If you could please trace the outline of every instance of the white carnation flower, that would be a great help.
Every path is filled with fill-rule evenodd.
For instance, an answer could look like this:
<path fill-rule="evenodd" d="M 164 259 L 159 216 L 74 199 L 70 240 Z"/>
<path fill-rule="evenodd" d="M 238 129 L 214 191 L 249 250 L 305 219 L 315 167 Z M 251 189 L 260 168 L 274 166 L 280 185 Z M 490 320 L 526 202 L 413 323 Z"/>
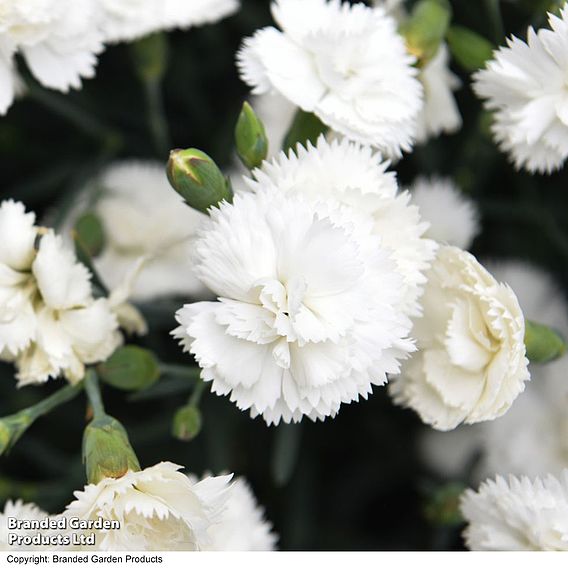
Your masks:
<path fill-rule="evenodd" d="M 435 56 L 422 69 L 419 77 L 424 89 L 424 105 L 418 120 L 417 142 L 424 142 L 429 138 L 438 136 L 442 133 L 454 133 L 461 128 L 462 120 L 453 92 L 459 88 L 461 83 L 458 77 L 452 73 L 449 67 L 449 51 L 447 45 L 442 43 Z"/>
<path fill-rule="evenodd" d="M 544 365 L 530 365 L 531 380 L 523 394 L 502 418 L 498 420 L 459 428 L 451 432 L 427 432 L 421 442 L 421 452 L 425 461 L 431 469 L 445 476 L 462 476 L 466 473 L 477 481 L 499 474 L 527 475 L 532 477 L 549 473 L 559 475 L 568 465 L 568 358 L 564 357 Z M 545 273 L 530 266 L 517 262 L 499 262 L 488 264 L 493 275 L 513 287 L 526 318 L 542 323 L 560 331 L 564 336 L 568 337 L 568 310 L 562 292 Z M 473 471 L 471 465 L 475 462 Z"/>
<path fill-rule="evenodd" d="M 529 27 L 527 43 L 513 36 L 507 42 L 509 46 L 498 49 L 485 69 L 476 73 L 474 87 L 477 94 L 486 100 L 486 108 L 494 112 L 493 134 L 501 148 L 509 153 L 517 168 L 525 168 L 531 172 L 549 173 L 561 167 L 568 156 L 568 93 L 565 87 L 565 78 L 568 71 L 568 61 L 565 57 L 568 33 L 568 7 L 563 7 L 560 18 L 550 13 L 549 22 L 552 30 L 542 29 L 537 32 Z"/>
<path fill-rule="evenodd" d="M 514 292 L 507 285 L 498 283 L 479 263 L 472 255 L 455 247 L 445 246 L 440 248 L 429 275 L 423 299 L 424 315 L 415 322 L 414 333 L 419 351 L 404 367 L 400 377 L 391 384 L 391 391 L 396 402 L 415 409 L 425 422 L 440 430 L 449 430 L 464 422 L 468 424 L 494 419 L 505 413 L 524 388 L 529 375 L 524 342 L 524 317 Z"/>
<path fill-rule="evenodd" d="M 74 382 L 83 378 L 86 365 L 102 361 L 112 354 L 121 341 L 117 320 L 108 301 L 103 298 L 95 300 L 92 295 L 89 271 L 75 259 L 74 253 L 60 237 L 45 229 L 40 232 L 34 225 L 35 217 L 32 213 L 26 213 L 23 204 L 9 200 L 0 203 L 0 359 L 16 363 L 19 384 L 40 383 L 63 374 L 69 381 Z M 39 244 L 36 251 L 35 241 L 39 237 Z"/>
<path fill-rule="evenodd" d="M 397 34 L 395 20 L 386 14 L 382 8 L 370 8 L 361 4 L 351 5 L 335 0 L 278 0 L 272 4 L 272 13 L 282 32 L 271 26 L 258 31 L 253 37 L 246 39 L 237 59 L 242 79 L 258 94 L 276 91 L 306 112 L 313 112 L 328 126 L 349 138 L 378 147 L 389 156 L 400 156 L 402 151 L 410 151 L 416 132 L 416 120 L 422 105 L 422 88 L 416 77 L 417 71 L 412 65 L 415 59 L 407 53 L 403 38 Z"/>
<path fill-rule="evenodd" d="M 20 500 L 14 501 L 8 500 L 4 506 L 4 510 L 0 515 L 0 551 L 21 550 L 31 550 L 40 548 L 39 546 L 29 545 L 20 545 L 16 543 L 9 544 L 9 534 L 12 533 L 21 536 L 33 536 L 39 532 L 34 530 L 14 529 L 8 529 L 8 519 L 13 518 L 20 520 L 43 520 L 49 516 L 36 505 L 32 503 L 25 503 Z"/>
<path fill-rule="evenodd" d="M 211 542 L 208 549 L 216 551 L 271 551 L 275 549 L 278 536 L 272 532 L 272 525 L 265 518 L 264 509 L 257 502 L 250 486 L 244 477 L 239 477 L 233 482 L 225 508 L 216 524 L 212 525 L 209 531 Z"/>
<path fill-rule="evenodd" d="M 106 41 L 111 43 L 125 41 L 131 41 L 155 32 L 180 28 L 184 29 L 194 26 L 215 22 L 233 13 L 239 6 L 239 0 L 99 0 L 101 5 L 101 25 Z"/>
<path fill-rule="evenodd" d="M 102 253 L 95 261 L 95 265 L 105 282 L 112 288 L 119 286 L 131 269 L 142 256 L 146 259 L 137 276 L 133 285 L 131 296 L 134 300 L 145 301 L 168 295 L 180 294 L 203 295 L 206 289 L 194 275 L 192 267 L 187 261 L 190 254 L 197 228 L 206 216 L 184 204 L 182 198 L 169 186 L 163 166 L 152 162 L 124 162 L 112 166 L 93 184 L 101 193 L 94 206 L 94 212 L 100 217 L 105 231 L 106 245 Z"/>
<path fill-rule="evenodd" d="M 426 232 L 426 236 L 441 243 L 448 244 L 464 249 L 468 249 L 480 231 L 478 210 L 474 201 L 464 195 L 450 178 L 424 178 L 420 177 L 414 182 L 411 188 L 413 203 L 419 207 L 421 215 L 425 221 L 429 222 L 430 226 Z"/>
<path fill-rule="evenodd" d="M 4 114 L 12 103 L 17 90 L 17 80 L 15 72 L 14 60 L 15 54 L 21 54 L 34 77 L 45 87 L 65 92 L 72 88 L 78 89 L 81 85 L 81 79 L 93 77 L 97 60 L 96 55 L 102 50 L 101 35 L 96 24 L 97 4 L 96 0 L 4 0 L 0 6 L 0 114 Z"/>
<path fill-rule="evenodd" d="M 130 471 L 120 478 L 105 478 L 97 484 L 87 485 L 84 490 L 75 492 L 76 500 L 68 505 L 63 515 L 67 517 L 77 517 L 82 520 L 95 520 L 100 519 L 120 522 L 120 530 L 96 530 L 96 545 L 89 550 L 122 551 L 168 551 L 179 550 L 196 551 L 208 548 L 212 542 L 208 532 L 212 525 L 220 521 L 227 499 L 230 495 L 229 476 L 210 477 L 195 483 L 179 471 L 182 467 L 168 462 L 164 462 L 137 472 Z"/>
<path fill-rule="evenodd" d="M 401 279 L 370 225 L 352 214 L 349 208 L 331 211 L 327 204 L 314 204 L 267 187 L 255 194 L 236 195 L 232 205 L 225 203 L 213 211 L 195 246 L 196 274 L 219 296 L 220 302 L 202 302 L 185 306 L 177 312 L 178 327 L 173 333 L 195 357 L 202 368 L 202 379 L 213 382 L 212 391 L 220 395 L 228 394 L 241 410 L 250 409 L 253 417 L 261 413 L 268 424 L 301 420 L 304 414 L 314 420 L 336 415 L 342 403 L 348 403 L 372 393 L 372 386 L 386 383 L 386 374 L 399 372 L 399 359 L 413 348 L 407 338 L 411 322 L 395 307 L 401 304 Z"/>
<path fill-rule="evenodd" d="M 472 550 L 489 551 L 568 551 L 568 469 L 559 478 L 549 475 L 532 481 L 526 477 L 518 478 L 510 475 L 507 480 L 499 476 L 494 480 L 488 480 L 481 485 L 478 492 L 467 490 L 461 499 L 461 510 L 468 524 L 464 534 L 467 546 Z"/>
<path fill-rule="evenodd" d="M 424 274 L 434 256 L 436 245 L 432 240 L 424 238 L 428 225 L 421 220 L 418 208 L 410 203 L 410 195 L 405 192 L 399 194 L 395 173 L 386 170 L 391 163 L 382 160 L 379 154 L 375 154 L 370 148 L 343 140 L 329 143 L 321 136 L 315 148 L 309 142 L 307 150 L 298 144 L 297 155 L 291 151 L 287 156 L 282 152 L 278 157 L 253 172 L 254 180 L 245 180 L 253 190 L 267 186 L 287 194 L 301 196 L 314 202 L 332 200 L 351 207 L 354 214 L 372 218 L 372 232 L 380 237 L 382 246 L 389 252 L 403 278 L 401 309 L 408 315 L 415 316 L 421 312 L 418 303 L 425 281 Z"/>

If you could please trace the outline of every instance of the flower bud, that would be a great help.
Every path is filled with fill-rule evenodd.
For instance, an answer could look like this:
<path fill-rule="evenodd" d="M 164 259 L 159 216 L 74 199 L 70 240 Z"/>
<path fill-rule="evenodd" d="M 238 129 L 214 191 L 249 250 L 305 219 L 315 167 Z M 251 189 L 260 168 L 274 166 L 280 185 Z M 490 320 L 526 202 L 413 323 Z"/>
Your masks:
<path fill-rule="evenodd" d="M 210 207 L 217 206 L 223 199 L 231 203 L 233 195 L 230 184 L 213 160 L 205 153 L 197 149 L 171 150 L 167 168 L 167 176 L 171 185 L 185 200 L 188 205 L 197 210 L 206 213 Z"/>
<path fill-rule="evenodd" d="M 177 439 L 183 441 L 190 441 L 197 437 L 200 432 L 202 424 L 201 412 L 196 406 L 189 404 L 178 409 L 174 416 L 172 424 L 172 435 Z"/>
<path fill-rule="evenodd" d="M 105 414 L 93 420 L 85 429 L 83 440 L 83 458 L 86 468 L 88 482 L 96 484 L 105 478 L 119 478 L 123 476 L 129 471 L 139 471 L 140 467 L 137 457 L 130 444 L 126 430 L 117 420 Z"/>
<path fill-rule="evenodd" d="M 527 320 L 525 323 L 525 343 L 528 359 L 533 363 L 545 363 L 561 357 L 566 351 L 566 344 L 563 338 L 554 330 L 544 325 L 532 322 Z"/>
<path fill-rule="evenodd" d="M 116 388 L 127 391 L 133 391 L 145 389 L 154 384 L 159 378 L 160 374 L 158 362 L 154 354 L 149 350 L 133 345 L 127 345 L 117 349 L 109 359 L 97 366 L 97 372 L 101 380 L 111 385 Z"/>
<path fill-rule="evenodd" d="M 452 26 L 448 31 L 447 40 L 451 53 L 454 58 L 462 67 L 465 71 L 472 72 L 478 70 L 484 67 L 486 62 L 492 57 L 493 49 L 491 42 L 480 35 L 466 28 L 459 26 Z"/>
<path fill-rule="evenodd" d="M 83 252 L 87 253 L 92 258 L 97 257 L 103 250 L 105 243 L 105 238 L 104 229 L 101 221 L 98 216 L 93 213 L 85 213 L 76 221 L 74 228 L 75 241 L 82 247 Z"/>
<path fill-rule="evenodd" d="M 445 37 L 447 29 L 451 19 L 451 8 L 448 0 L 420 0 L 415 6 L 409 19 L 401 28 L 401 33 L 405 38 L 409 52 L 418 58 L 421 65 L 425 64 L 435 56 L 441 43 Z"/>
<path fill-rule="evenodd" d="M 424 509 L 424 514 L 428 521 L 436 525 L 449 526 L 456 526 L 461 524 L 463 520 L 460 510 L 460 498 L 466 488 L 463 484 L 455 482 L 445 485 L 434 490 L 431 495 Z"/>
<path fill-rule="evenodd" d="M 263 123 L 258 117 L 248 102 L 244 102 L 243 106 L 236 125 L 235 134 L 236 147 L 239 156 L 244 165 L 250 170 L 259 167 L 267 157 L 269 144 Z"/>

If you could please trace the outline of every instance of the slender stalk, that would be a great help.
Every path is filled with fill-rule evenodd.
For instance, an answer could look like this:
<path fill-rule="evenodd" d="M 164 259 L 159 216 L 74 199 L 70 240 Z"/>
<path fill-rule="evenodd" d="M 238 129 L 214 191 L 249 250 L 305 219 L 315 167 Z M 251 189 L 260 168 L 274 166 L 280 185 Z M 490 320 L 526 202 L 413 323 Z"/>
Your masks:
<path fill-rule="evenodd" d="M 150 130 L 153 138 L 156 151 L 160 156 L 165 158 L 171 148 L 169 129 L 165 112 L 161 86 L 161 82 L 153 79 L 145 79 L 144 84 Z"/>
<path fill-rule="evenodd" d="M 110 294 L 110 291 L 103 281 L 95 267 L 91 257 L 75 231 L 71 234 L 76 245 L 76 250 L 78 254 L 78 258 L 82 264 L 84 264 L 91 274 L 92 276 L 92 281 L 101 291 L 107 298 Z"/>
<path fill-rule="evenodd" d="M 196 384 L 194 390 L 189 399 L 188 402 L 189 405 L 196 407 L 198 406 L 205 388 L 206 384 L 203 380 L 199 380 Z"/>
<path fill-rule="evenodd" d="M 47 414 L 59 406 L 73 399 L 83 388 L 82 382 L 75 385 L 68 385 L 60 389 L 53 394 L 32 406 L 20 412 L 27 413 L 33 422 L 38 418 Z"/>
<path fill-rule="evenodd" d="M 190 367 L 182 365 L 172 364 L 160 362 L 159 366 L 161 374 L 166 375 L 182 377 L 192 380 L 198 381 L 202 370 L 198 367 Z"/>
<path fill-rule="evenodd" d="M 103 403 L 99 384 L 98 375 L 94 369 L 89 369 L 84 380 L 85 388 L 89 402 L 93 410 L 95 419 L 98 418 L 103 418 L 106 414 Z"/>
<path fill-rule="evenodd" d="M 505 35 L 505 34 L 500 5 L 500 0 L 484 0 L 485 5 L 489 20 L 492 27 L 494 40 L 497 45 L 501 44 Z"/>

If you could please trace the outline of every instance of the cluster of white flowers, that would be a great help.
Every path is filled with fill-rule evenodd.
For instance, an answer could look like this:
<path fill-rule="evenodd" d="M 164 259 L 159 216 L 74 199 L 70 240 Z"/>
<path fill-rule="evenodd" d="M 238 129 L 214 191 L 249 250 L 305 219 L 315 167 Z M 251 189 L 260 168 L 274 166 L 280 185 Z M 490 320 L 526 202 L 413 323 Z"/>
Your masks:
<path fill-rule="evenodd" d="M 475 75 L 474 87 L 477 94 L 486 100 L 486 107 L 494 113 L 493 134 L 501 148 L 509 153 L 517 168 L 525 168 L 531 172 L 550 172 L 561 167 L 568 156 L 568 94 L 565 87 L 568 64 L 566 57 L 566 46 L 568 34 L 568 7 L 564 6 L 559 17 L 549 14 L 549 22 L 552 29 L 542 29 L 537 32 L 529 27 L 527 43 L 514 36 L 509 39 L 507 47 L 502 47 L 494 53 L 494 59 L 489 62 L 486 68 Z"/>
<path fill-rule="evenodd" d="M 36 228 L 34 213 L 26 213 L 23 204 L 8 200 L 0 204 L 0 359 L 7 361 L 15 361 L 19 384 L 40 383 L 63 374 L 72 383 L 83 378 L 86 365 L 105 360 L 122 341 L 117 319 L 108 300 L 104 298 L 95 299 L 92 294 L 89 271 L 78 263 L 72 250 L 53 231 Z"/>
<path fill-rule="evenodd" d="M 59 517 L 74 518 L 83 521 L 113 521 L 119 523 L 120 528 L 111 530 L 95 529 L 95 544 L 75 545 L 75 549 L 107 551 L 267 551 L 275 549 L 277 538 L 245 479 L 240 477 L 230 484 L 231 476 L 204 477 L 201 481 L 181 473 L 181 466 L 167 462 L 162 462 L 138 472 L 129 471 L 121 478 L 106 478 L 75 493 L 75 498 L 61 515 L 51 516 L 56 521 Z M 50 516 L 34 505 L 8 501 L 0 518 L 0 550 L 12 550 L 19 547 L 8 543 L 8 532 L 15 532 L 21 536 L 34 536 L 45 531 L 9 530 L 6 520 L 10 517 L 21 520 L 43 520 Z M 54 547 L 32 544 L 19 546 L 29 550 Z M 84 530 L 85 535 L 93 533 L 92 529 Z M 77 535 L 82 531 L 73 530 Z"/>
<path fill-rule="evenodd" d="M 503 417 L 498 420 L 472 426 L 463 426 L 451 432 L 426 432 L 421 441 L 421 453 L 429 468 L 443 476 L 458 478 L 467 475 L 477 482 L 497 474 L 527 475 L 532 477 L 549 473 L 559 475 L 568 465 L 568 386 L 566 379 L 568 372 L 568 360 L 563 357 L 545 365 L 531 365 L 531 380 L 523 394 Z M 507 282 L 514 288 L 526 317 L 545 324 L 568 336 L 568 308 L 557 286 L 542 271 L 518 262 L 489 263 L 492 273 L 498 278 Z"/>
<path fill-rule="evenodd" d="M 424 316 L 415 323 L 414 336 L 417 340 L 418 352 L 404 367 L 400 377 L 391 383 L 391 391 L 396 402 L 415 409 L 425 422 L 440 430 L 449 430 L 464 422 L 469 424 L 497 418 L 507 411 L 517 396 L 522 392 L 529 377 L 524 340 L 525 327 L 523 314 L 515 295 L 509 286 L 499 283 L 478 262 L 472 255 L 455 247 L 443 246 L 439 250 L 428 277 L 428 282 L 423 298 Z"/>
<path fill-rule="evenodd" d="M 97 56 L 103 49 L 105 43 L 135 39 L 152 32 L 194 26 L 216 21 L 232 13 L 239 5 L 238 0 L 42 0 L 3 0 L 0 6 L 0 115 L 5 114 L 21 87 L 15 63 L 15 56 L 21 54 L 33 76 L 45 87 L 65 92 L 80 88 L 82 79 L 94 77 Z"/>
<path fill-rule="evenodd" d="M 372 385 L 384 385 L 388 374 L 397 374 L 401 360 L 413 349 L 408 337 L 411 323 L 408 316 L 420 314 L 418 301 L 425 279 L 424 275 L 434 254 L 436 243 L 421 236 L 427 228 L 407 193 L 397 194 L 396 178 L 370 149 L 345 141 L 328 143 L 321 137 L 316 147 L 308 145 L 263 164 L 247 182 L 253 192 L 237 195 L 232 205 L 223 203 L 203 226 L 195 243 L 194 263 L 197 276 L 218 295 L 220 301 L 189 304 L 177 312 L 179 326 L 174 333 L 186 350 L 194 354 L 203 371 L 202 379 L 213 382 L 213 392 L 230 395 L 241 409 L 251 409 L 251 416 L 262 414 L 268 424 L 301 420 L 305 414 L 314 420 L 336 415 L 340 405 L 369 395 Z"/>
<path fill-rule="evenodd" d="M 472 550 L 487 551 L 568 551 L 568 469 L 558 479 L 551 475 L 531 481 L 528 477 L 517 478 L 511 475 L 508 480 L 499 476 L 494 480 L 489 480 L 483 483 L 477 493 L 469 489 L 462 497 L 461 510 L 468 524 L 464 534 L 467 546 Z"/>
<path fill-rule="evenodd" d="M 180 197 L 169 186 L 163 166 L 153 162 L 123 162 L 111 166 L 91 185 L 100 194 L 92 196 L 92 210 L 101 220 L 105 234 L 105 247 L 101 255 L 95 259 L 95 265 L 105 282 L 111 287 L 118 286 L 140 258 L 145 259 L 144 265 L 136 279 L 131 296 L 134 300 L 147 301 L 166 295 L 185 294 L 200 296 L 205 293 L 205 287 L 194 277 L 191 265 L 188 260 L 196 230 L 206 216 L 185 205 Z"/>
<path fill-rule="evenodd" d="M 253 37 L 246 39 L 238 56 L 238 63 L 243 80 L 252 87 L 254 95 L 275 91 L 306 112 L 314 113 L 329 127 L 348 138 L 375 146 L 390 156 L 400 156 L 401 151 L 409 151 L 416 135 L 418 115 L 422 106 L 422 87 L 417 78 L 418 71 L 412 66 L 414 59 L 407 53 L 403 39 L 396 31 L 396 21 L 381 8 L 370 8 L 360 3 L 353 5 L 335 0 L 278 0 L 272 4 L 273 17 L 283 31 L 270 27 L 257 31 Z"/>

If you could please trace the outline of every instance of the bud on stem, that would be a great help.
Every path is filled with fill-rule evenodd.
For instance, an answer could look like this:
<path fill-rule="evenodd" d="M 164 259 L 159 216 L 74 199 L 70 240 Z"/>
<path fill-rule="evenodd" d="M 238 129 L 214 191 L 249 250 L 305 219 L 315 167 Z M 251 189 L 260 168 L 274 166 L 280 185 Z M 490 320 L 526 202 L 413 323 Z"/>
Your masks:
<path fill-rule="evenodd" d="M 198 435 L 201 430 L 202 424 L 202 417 L 199 408 L 199 403 L 203 392 L 205 388 L 205 384 L 201 379 L 196 384 L 193 392 L 186 405 L 178 409 L 175 414 L 172 423 L 172 435 L 177 439 L 183 441 L 191 441 Z"/>
<path fill-rule="evenodd" d="M 525 344 L 528 358 L 533 363 L 544 363 L 549 362 L 558 358 L 565 354 L 567 348 L 566 343 L 559 333 L 544 325 L 525 320 Z"/>
<path fill-rule="evenodd" d="M 215 163 L 208 155 L 197 149 L 179 150 L 171 151 L 167 167 L 167 176 L 171 185 L 184 199 L 188 205 L 197 210 L 206 213 L 210 207 L 218 206 L 222 201 L 232 202 L 233 193 L 229 182 Z"/>
<path fill-rule="evenodd" d="M 235 137 L 237 152 L 243 164 L 250 170 L 259 167 L 267 157 L 269 144 L 263 123 L 258 117 L 248 102 L 244 102 L 235 130 Z"/>

